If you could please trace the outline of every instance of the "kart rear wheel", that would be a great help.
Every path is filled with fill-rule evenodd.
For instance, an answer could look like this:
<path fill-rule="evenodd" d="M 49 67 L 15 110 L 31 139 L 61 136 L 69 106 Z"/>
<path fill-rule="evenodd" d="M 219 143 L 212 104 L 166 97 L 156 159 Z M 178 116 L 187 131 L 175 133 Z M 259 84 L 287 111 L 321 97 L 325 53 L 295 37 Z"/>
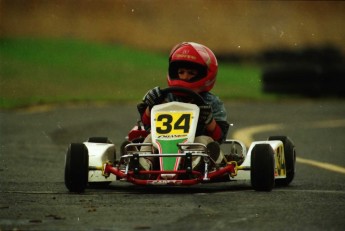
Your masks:
<path fill-rule="evenodd" d="M 251 155 L 251 184 L 255 191 L 271 191 L 274 186 L 274 152 L 272 148 L 269 144 L 258 144 L 254 146 Z"/>
<path fill-rule="evenodd" d="M 296 155 L 295 146 L 293 142 L 289 137 L 285 136 L 271 136 L 267 139 L 270 140 L 279 140 L 283 142 L 284 149 L 284 153 L 286 168 L 286 178 L 282 179 L 276 179 L 275 182 L 277 186 L 286 186 L 290 184 L 294 178 L 295 173 L 295 169 Z"/>
<path fill-rule="evenodd" d="M 82 143 L 72 143 L 69 147 L 66 155 L 65 164 L 65 185 L 70 192 L 74 192 L 79 193 L 83 192 L 87 186 L 88 180 L 88 174 L 89 160 L 87 147 Z"/>
<path fill-rule="evenodd" d="M 88 142 L 93 143 L 110 143 L 108 144 L 112 143 L 109 139 L 108 137 L 90 137 L 88 140 Z"/>

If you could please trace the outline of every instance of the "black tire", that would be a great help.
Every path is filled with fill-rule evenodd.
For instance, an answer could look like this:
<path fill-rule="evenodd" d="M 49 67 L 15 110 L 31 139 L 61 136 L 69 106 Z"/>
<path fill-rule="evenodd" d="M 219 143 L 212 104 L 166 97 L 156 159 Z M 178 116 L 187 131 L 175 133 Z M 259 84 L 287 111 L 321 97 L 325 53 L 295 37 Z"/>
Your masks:
<path fill-rule="evenodd" d="M 83 192 L 87 186 L 88 180 L 88 172 L 89 162 L 88 151 L 85 145 L 81 143 L 72 143 L 69 147 L 66 155 L 65 166 L 65 185 L 70 192 L 74 192 L 79 193 Z"/>
<path fill-rule="evenodd" d="M 127 153 L 125 149 L 125 146 L 131 143 L 132 142 L 125 140 L 127 141 L 125 141 L 121 144 L 120 151 L 120 156 L 126 155 Z"/>
<path fill-rule="evenodd" d="M 295 174 L 295 169 L 296 155 L 295 146 L 293 142 L 289 137 L 285 136 L 271 136 L 267 139 L 270 140 L 279 140 L 283 142 L 284 148 L 284 153 L 286 168 L 286 178 L 282 179 L 276 179 L 275 182 L 277 186 L 286 186 L 290 184 L 294 178 Z"/>
<path fill-rule="evenodd" d="M 253 149 L 251 155 L 251 183 L 254 190 L 259 191 L 271 191 L 274 186 L 274 152 L 272 148 L 269 144 L 257 144 Z"/>
<path fill-rule="evenodd" d="M 340 64 L 340 65 L 331 65 L 324 68 L 323 75 L 323 94 L 326 95 L 344 97 L 345 95 L 345 90 L 343 86 L 345 85 L 345 71 L 344 64 Z"/>
<path fill-rule="evenodd" d="M 108 144 L 112 143 L 107 137 L 90 137 L 87 142 L 94 143 L 110 143 Z"/>
<path fill-rule="evenodd" d="M 269 93 L 274 93 L 297 94 L 311 96 L 317 96 L 321 94 L 323 86 L 322 81 L 322 70 L 318 66 L 312 65 L 292 65 L 282 65 L 282 66 L 270 68 L 263 71 L 262 79 L 263 87 L 263 91 Z"/>

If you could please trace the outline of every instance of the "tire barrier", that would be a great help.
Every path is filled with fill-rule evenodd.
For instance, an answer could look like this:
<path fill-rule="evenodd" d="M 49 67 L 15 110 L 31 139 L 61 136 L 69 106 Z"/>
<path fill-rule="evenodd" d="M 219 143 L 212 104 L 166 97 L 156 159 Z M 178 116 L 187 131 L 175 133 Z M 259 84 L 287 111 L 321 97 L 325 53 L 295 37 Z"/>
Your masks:
<path fill-rule="evenodd" d="M 269 93 L 294 94 L 313 97 L 334 96 L 345 97 L 345 64 L 344 59 L 340 52 L 334 48 L 313 49 L 309 48 L 299 52 L 277 51 L 267 52 L 263 54 L 262 61 L 269 64 L 263 71 L 262 78 L 262 87 L 264 92 Z"/>

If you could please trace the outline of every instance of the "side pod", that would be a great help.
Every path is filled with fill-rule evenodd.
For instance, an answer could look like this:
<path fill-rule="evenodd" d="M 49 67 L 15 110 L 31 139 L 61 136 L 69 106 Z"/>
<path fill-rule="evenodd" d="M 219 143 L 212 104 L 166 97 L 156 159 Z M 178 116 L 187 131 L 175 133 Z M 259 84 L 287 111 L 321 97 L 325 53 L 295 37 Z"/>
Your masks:
<path fill-rule="evenodd" d="M 102 169 L 95 169 L 95 166 L 104 166 L 105 163 L 110 163 L 108 162 L 114 163 L 115 159 L 115 145 L 113 144 L 106 143 L 102 143 L 84 142 L 84 143 L 88 150 L 89 156 L 89 167 L 88 182 L 109 182 L 109 183 L 116 180 L 116 176 L 112 174 L 108 176 L 104 176 L 103 173 Z"/>

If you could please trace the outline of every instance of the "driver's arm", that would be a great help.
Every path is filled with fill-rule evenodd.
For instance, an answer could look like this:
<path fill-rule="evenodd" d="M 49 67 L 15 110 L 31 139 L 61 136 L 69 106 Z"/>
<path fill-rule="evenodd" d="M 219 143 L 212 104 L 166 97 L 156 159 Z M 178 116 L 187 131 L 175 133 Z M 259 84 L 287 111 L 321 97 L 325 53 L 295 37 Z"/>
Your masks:
<path fill-rule="evenodd" d="M 161 90 L 160 91 L 160 87 L 157 86 L 147 92 L 143 98 L 143 103 L 147 106 L 144 112 L 145 113 L 142 113 L 141 119 L 144 126 L 150 126 L 150 110 L 154 105 L 162 103 L 162 102 L 164 99 L 164 97 Z"/>
<path fill-rule="evenodd" d="M 150 118 L 150 110 L 148 106 L 145 111 L 142 115 L 141 120 L 144 126 L 150 126 L 151 121 Z"/>
<path fill-rule="evenodd" d="M 215 120 L 216 119 L 212 119 L 212 121 L 208 124 L 206 126 L 206 130 L 209 136 L 214 140 L 219 142 L 222 141 L 223 137 L 222 131 L 220 127 Z"/>
<path fill-rule="evenodd" d="M 141 121 L 144 125 L 149 126 L 151 125 L 150 114 L 151 108 L 155 105 L 162 103 L 163 99 L 164 101 L 164 96 L 162 93 L 161 89 L 158 87 L 154 87 L 146 93 L 143 99 L 143 103 L 148 106 L 146 108 L 146 109 L 142 115 L 141 117 Z"/>

